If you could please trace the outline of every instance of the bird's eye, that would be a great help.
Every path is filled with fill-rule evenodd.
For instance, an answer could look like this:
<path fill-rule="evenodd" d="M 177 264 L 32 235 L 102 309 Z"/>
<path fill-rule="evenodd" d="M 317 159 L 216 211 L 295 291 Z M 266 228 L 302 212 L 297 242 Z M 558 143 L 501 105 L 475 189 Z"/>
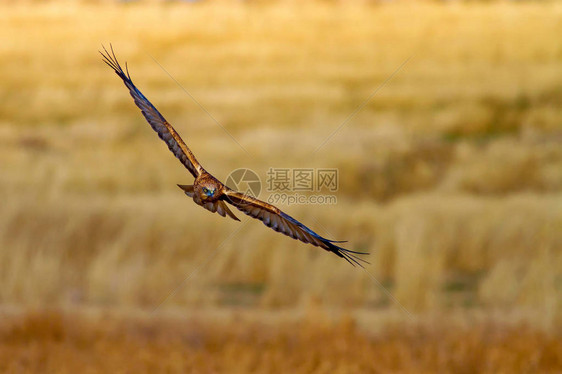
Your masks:
<path fill-rule="evenodd" d="M 205 187 L 203 187 L 203 191 L 204 193 L 208 193 L 210 191 Z"/>

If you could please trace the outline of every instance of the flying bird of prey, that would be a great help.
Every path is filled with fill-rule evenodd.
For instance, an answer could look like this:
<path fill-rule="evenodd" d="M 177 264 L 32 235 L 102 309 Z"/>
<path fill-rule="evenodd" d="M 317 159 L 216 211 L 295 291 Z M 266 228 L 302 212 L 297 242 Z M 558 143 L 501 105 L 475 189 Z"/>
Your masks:
<path fill-rule="evenodd" d="M 204 169 L 176 131 L 133 83 L 129 74 L 127 64 L 124 72 L 118 61 L 111 46 L 111 55 L 104 46 L 104 52 L 99 51 L 103 57 L 103 61 L 121 78 L 128 89 L 135 103 L 153 129 L 166 144 L 170 150 L 189 171 L 195 179 L 192 185 L 178 185 L 188 197 L 192 198 L 195 203 L 214 213 L 215 212 L 224 217 L 228 215 L 232 219 L 240 221 L 229 208 L 227 203 L 232 205 L 247 215 L 260 220 L 267 226 L 294 239 L 317 246 L 334 253 L 352 264 L 362 266 L 360 262 L 369 263 L 356 255 L 366 255 L 367 253 L 348 250 L 335 244 L 343 242 L 326 239 L 319 235 L 295 219 L 274 206 L 242 193 L 233 190 L 222 183 Z"/>

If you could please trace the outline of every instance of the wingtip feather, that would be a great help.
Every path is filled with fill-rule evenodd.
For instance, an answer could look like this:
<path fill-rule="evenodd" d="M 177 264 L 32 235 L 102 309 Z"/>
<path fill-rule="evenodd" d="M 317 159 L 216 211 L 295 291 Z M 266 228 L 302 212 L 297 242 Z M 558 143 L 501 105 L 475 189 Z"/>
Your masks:
<path fill-rule="evenodd" d="M 370 262 L 358 256 L 360 255 L 369 255 L 369 252 L 362 252 L 349 250 L 332 244 L 331 243 L 328 245 L 330 251 L 343 258 L 354 266 L 357 265 L 364 268 L 364 264 L 370 265 Z"/>

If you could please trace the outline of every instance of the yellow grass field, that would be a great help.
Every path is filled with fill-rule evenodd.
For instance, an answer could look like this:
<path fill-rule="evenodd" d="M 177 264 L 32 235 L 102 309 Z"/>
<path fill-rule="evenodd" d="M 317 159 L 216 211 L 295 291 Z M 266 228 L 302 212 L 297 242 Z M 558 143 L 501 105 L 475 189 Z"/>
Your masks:
<path fill-rule="evenodd" d="M 427 4 L 417 3 L 368 4 L 319 2 L 158 4 L 76 3 L 0 4 L 0 314 L 0 370 L 15 372 L 75 372 L 85 361 L 92 372 L 332 372 L 562 372 L 562 3 Z M 269 168 L 329 168 L 338 170 L 337 204 L 279 205 L 282 209 L 326 237 L 348 241 L 347 248 L 369 251 L 367 271 L 352 267 L 334 255 L 282 236 L 239 213 L 242 223 L 224 219 L 194 205 L 175 185 L 193 180 L 145 122 L 119 78 L 102 62 L 97 50 L 111 42 L 136 84 L 180 133 L 206 169 L 223 180 L 236 168 L 249 168 L 261 176 L 263 200 L 271 194 L 265 188 Z"/>
<path fill-rule="evenodd" d="M 4 315 L 0 324 L 0 370 L 7 372 L 71 373 L 80 372 L 96 373 L 119 372 L 150 373 L 158 372 L 177 373 L 388 373 L 510 373 L 519 372 L 556 373 L 562 366 L 562 340 L 540 331 L 527 327 L 516 327 L 490 320 L 477 322 L 471 326 L 434 320 L 419 324 L 396 323 L 382 316 L 374 318 L 378 330 L 368 330 L 349 316 L 332 319 L 317 314 L 300 316 L 298 320 L 284 316 L 272 319 L 267 313 L 240 313 L 233 315 L 215 314 L 154 317 L 129 313 L 126 317 L 104 313 L 69 314 L 51 311 L 39 313 L 33 312 L 16 318 Z"/>

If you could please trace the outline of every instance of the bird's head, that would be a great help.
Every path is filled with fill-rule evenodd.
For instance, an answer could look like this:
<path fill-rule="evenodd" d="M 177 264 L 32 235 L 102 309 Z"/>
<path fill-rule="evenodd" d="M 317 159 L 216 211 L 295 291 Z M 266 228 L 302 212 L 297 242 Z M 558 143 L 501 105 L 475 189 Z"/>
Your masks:
<path fill-rule="evenodd" d="M 203 186 L 201 190 L 204 199 L 210 198 L 214 196 L 216 190 L 215 187 L 205 186 Z"/>

